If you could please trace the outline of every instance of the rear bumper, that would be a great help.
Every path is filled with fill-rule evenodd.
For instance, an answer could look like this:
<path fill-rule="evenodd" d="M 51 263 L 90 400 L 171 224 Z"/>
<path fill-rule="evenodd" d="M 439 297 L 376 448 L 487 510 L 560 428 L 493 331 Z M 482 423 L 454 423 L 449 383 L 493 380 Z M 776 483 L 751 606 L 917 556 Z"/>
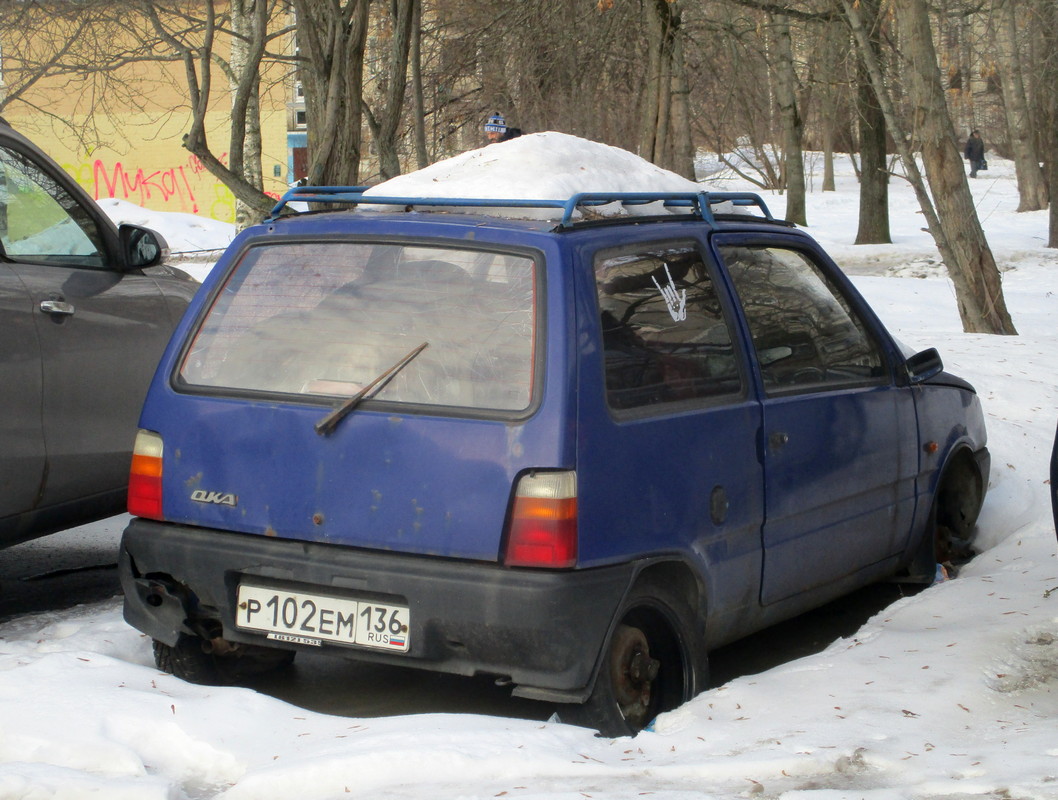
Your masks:
<path fill-rule="evenodd" d="M 630 564 L 580 571 L 553 572 L 509 569 L 490 564 L 362 550 L 340 546 L 284 540 L 134 519 L 124 533 L 119 560 L 126 621 L 153 638 L 173 646 L 180 634 L 201 635 L 202 629 L 217 630 L 228 641 L 294 649 L 323 649 L 351 659 L 411 666 L 461 675 L 488 674 L 513 683 L 518 695 L 560 701 L 582 700 L 589 691 L 595 664 L 613 619 L 629 587 L 634 567 Z M 244 575 L 285 587 L 353 597 L 367 596 L 408 606 L 410 615 L 410 649 L 405 655 L 324 642 L 319 648 L 308 645 L 282 644 L 234 627 L 236 589 Z"/>

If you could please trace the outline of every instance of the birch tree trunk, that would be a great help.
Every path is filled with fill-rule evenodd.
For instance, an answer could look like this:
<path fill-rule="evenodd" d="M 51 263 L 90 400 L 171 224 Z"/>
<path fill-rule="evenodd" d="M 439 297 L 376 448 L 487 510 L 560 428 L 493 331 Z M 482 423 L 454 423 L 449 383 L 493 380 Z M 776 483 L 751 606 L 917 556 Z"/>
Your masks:
<path fill-rule="evenodd" d="M 232 0 L 230 8 L 233 36 L 231 47 L 229 83 L 231 88 L 233 107 L 233 123 L 239 111 L 235 103 L 245 83 L 246 98 L 243 108 L 241 175 L 252 186 L 263 191 L 262 144 L 260 113 L 260 65 L 268 23 L 267 0 Z M 241 229 L 257 221 L 259 217 L 254 207 L 236 198 L 236 227 Z"/>

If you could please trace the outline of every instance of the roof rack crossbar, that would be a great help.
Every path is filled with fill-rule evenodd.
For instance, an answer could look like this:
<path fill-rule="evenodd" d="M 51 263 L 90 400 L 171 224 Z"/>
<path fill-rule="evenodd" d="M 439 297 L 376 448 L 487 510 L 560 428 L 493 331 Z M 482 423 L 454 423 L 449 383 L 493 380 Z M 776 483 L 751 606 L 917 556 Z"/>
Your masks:
<path fill-rule="evenodd" d="M 562 211 L 559 229 L 573 226 L 575 211 L 581 207 L 600 206 L 618 202 L 624 205 L 644 205 L 661 201 L 665 207 L 689 208 L 707 222 L 714 223 L 712 206 L 725 202 L 738 206 L 758 207 L 766 219 L 774 219 L 760 195 L 748 192 L 584 192 L 575 194 L 566 200 L 544 199 L 505 199 L 438 197 L 395 197 L 363 194 L 369 186 L 298 186 L 287 191 L 273 209 L 268 219 L 276 219 L 290 202 L 328 203 L 356 205 L 363 204 L 400 206 L 409 210 L 415 206 L 472 208 L 554 208 Z"/>

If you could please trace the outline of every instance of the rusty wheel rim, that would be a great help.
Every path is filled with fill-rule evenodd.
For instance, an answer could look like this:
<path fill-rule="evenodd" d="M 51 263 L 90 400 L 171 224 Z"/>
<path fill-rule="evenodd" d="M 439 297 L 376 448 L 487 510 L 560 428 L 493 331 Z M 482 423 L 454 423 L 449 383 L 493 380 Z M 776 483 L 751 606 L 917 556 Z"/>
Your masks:
<path fill-rule="evenodd" d="M 610 652 L 610 673 L 614 696 L 624 718 L 637 730 L 650 723 L 654 685 L 661 663 L 651 657 L 648 640 L 641 629 L 622 624 L 615 632 Z"/>

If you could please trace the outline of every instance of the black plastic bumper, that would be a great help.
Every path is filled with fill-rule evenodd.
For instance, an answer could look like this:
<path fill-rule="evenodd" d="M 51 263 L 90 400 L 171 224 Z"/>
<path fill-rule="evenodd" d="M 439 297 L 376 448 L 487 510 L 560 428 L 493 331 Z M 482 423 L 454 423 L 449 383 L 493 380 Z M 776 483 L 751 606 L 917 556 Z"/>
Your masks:
<path fill-rule="evenodd" d="M 200 635 L 202 624 L 221 625 L 223 638 L 235 642 L 299 649 L 305 645 L 281 644 L 233 626 L 236 592 L 243 575 L 281 586 L 332 595 L 367 596 L 408 606 L 410 614 L 410 651 L 402 654 L 324 643 L 321 648 L 352 659 L 409 666 L 462 675 L 487 674 L 514 683 L 518 695 L 553 700 L 582 700 L 590 688 L 593 670 L 612 620 L 631 582 L 632 565 L 563 572 L 507 569 L 497 565 L 354 549 L 341 546 L 276 539 L 134 519 L 123 535 L 120 562 L 121 580 L 125 595 L 124 616 L 128 623 L 155 639 L 173 645 L 181 633 Z"/>

